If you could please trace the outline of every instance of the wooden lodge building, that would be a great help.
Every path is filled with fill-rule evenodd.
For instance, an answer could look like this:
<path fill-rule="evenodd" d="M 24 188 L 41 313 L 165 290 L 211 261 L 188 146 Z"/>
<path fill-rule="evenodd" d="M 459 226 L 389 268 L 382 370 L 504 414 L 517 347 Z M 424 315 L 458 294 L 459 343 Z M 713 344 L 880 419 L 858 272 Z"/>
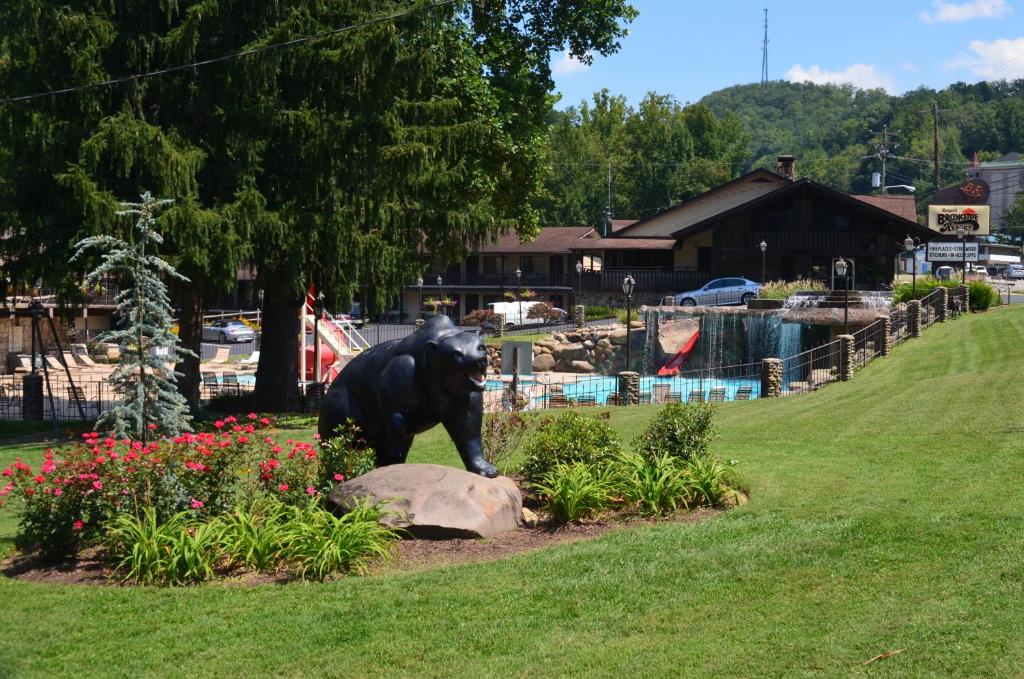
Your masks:
<path fill-rule="evenodd" d="M 714 278 L 732 276 L 762 280 L 761 241 L 766 244 L 763 260 L 765 280 L 808 278 L 831 283 L 832 261 L 840 256 L 854 261 L 856 288 L 875 289 L 893 279 L 907 234 L 926 242 L 939 234 L 917 223 L 914 196 L 870 196 L 845 194 L 808 179 L 795 179 L 792 156 L 781 156 L 777 172 L 758 169 L 692 199 L 642 220 L 613 222 L 606 236 L 589 227 L 546 227 L 536 240 L 524 244 L 509 235 L 481 248 L 457 266 L 424 275 L 423 297 L 438 295 L 437 276 L 442 276 L 444 294 L 457 302 L 451 314 L 457 317 L 502 298 L 504 293 L 521 285 L 561 308 L 569 308 L 579 294 L 582 303 L 622 306 L 621 281 L 628 272 L 636 281 L 636 302 L 650 304 L 667 295 L 697 288 Z M 408 288 L 404 300 L 406 310 L 418 307 L 418 288 Z M 583 274 L 576 275 L 577 261 L 583 263 Z"/>

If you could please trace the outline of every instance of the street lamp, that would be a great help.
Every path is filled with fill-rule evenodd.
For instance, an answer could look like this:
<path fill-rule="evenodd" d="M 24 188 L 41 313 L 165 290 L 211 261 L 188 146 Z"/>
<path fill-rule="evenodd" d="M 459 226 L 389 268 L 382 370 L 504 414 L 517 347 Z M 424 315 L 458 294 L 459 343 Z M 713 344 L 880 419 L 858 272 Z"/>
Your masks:
<path fill-rule="evenodd" d="M 521 287 L 522 273 L 521 269 L 517 267 L 515 274 L 517 281 L 517 310 L 518 316 L 516 325 L 522 324 L 523 320 L 522 318 L 521 295 Z"/>
<path fill-rule="evenodd" d="M 423 309 L 423 287 L 424 281 L 421 275 L 417 277 L 416 283 L 419 293 L 419 299 L 417 313 L 417 318 L 422 317 Z"/>
<path fill-rule="evenodd" d="M 765 259 L 766 255 L 767 244 L 763 239 L 759 245 L 760 250 L 762 255 L 762 272 L 761 280 L 762 284 L 765 283 L 766 273 Z"/>
<path fill-rule="evenodd" d="M 844 316 L 843 335 L 848 334 L 848 315 L 849 285 L 849 281 L 845 281 L 844 290 Z M 835 273 L 840 278 L 845 278 L 848 268 L 848 263 L 841 257 L 835 261 Z"/>
<path fill-rule="evenodd" d="M 582 278 L 583 266 L 582 261 L 578 261 L 575 266 L 575 268 L 577 275 L 577 290 L 575 302 L 575 305 L 579 305 L 582 294 Z"/>
<path fill-rule="evenodd" d="M 631 326 L 631 301 L 635 286 L 635 281 L 631 275 L 627 274 L 622 283 L 622 290 L 626 297 L 626 328 L 627 332 L 626 339 L 626 362 L 625 366 L 627 371 L 630 370 Z"/>
<path fill-rule="evenodd" d="M 903 243 L 906 252 L 910 253 L 914 253 L 911 260 L 912 274 L 912 299 L 916 299 L 916 255 L 915 251 L 920 242 L 919 238 L 912 237 L 908 234 Z"/>
<path fill-rule="evenodd" d="M 445 295 L 443 285 L 443 277 L 439 274 L 436 279 L 436 282 L 439 288 L 439 304 L 443 313 L 447 315 L 446 309 L 446 305 L 444 303 L 445 299 Z M 436 316 L 436 310 L 435 313 Z"/>
<path fill-rule="evenodd" d="M 962 255 L 962 281 L 965 286 L 966 284 L 966 231 L 964 227 L 960 226 L 956 231 L 958 239 L 961 241 Z"/>

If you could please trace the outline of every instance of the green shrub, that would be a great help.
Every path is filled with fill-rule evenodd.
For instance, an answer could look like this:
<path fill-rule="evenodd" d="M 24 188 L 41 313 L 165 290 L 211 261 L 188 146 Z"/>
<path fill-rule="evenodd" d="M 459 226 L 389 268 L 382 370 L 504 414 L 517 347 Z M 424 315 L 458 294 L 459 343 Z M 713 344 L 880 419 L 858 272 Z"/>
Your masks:
<path fill-rule="evenodd" d="M 959 280 L 940 280 L 930 276 L 918 277 L 916 284 L 916 295 L 914 292 L 914 286 L 910 283 L 903 282 L 896 285 L 893 290 L 893 304 L 897 304 L 909 301 L 913 299 L 921 299 L 941 287 L 945 287 L 949 289 L 956 289 L 960 284 Z"/>
<path fill-rule="evenodd" d="M 392 547 L 400 535 L 397 530 L 380 524 L 386 513 L 379 505 L 363 500 L 358 502 L 342 517 L 337 517 L 314 502 L 303 508 L 291 508 L 291 517 L 285 526 L 286 542 L 284 557 L 302 578 L 310 577 L 320 580 L 334 573 L 351 573 L 364 574 L 373 559 L 389 559 L 392 555 Z"/>
<path fill-rule="evenodd" d="M 482 425 L 482 441 L 485 460 L 500 467 L 504 465 L 519 447 L 529 427 L 527 420 L 519 412 L 497 412 L 484 414 Z"/>
<path fill-rule="evenodd" d="M 321 445 L 319 486 L 324 493 L 329 493 L 335 484 L 367 473 L 375 468 L 375 455 L 373 450 L 369 448 L 361 437 L 359 428 L 354 421 L 350 420 L 336 427 L 335 436 Z"/>
<path fill-rule="evenodd" d="M 713 406 L 706 403 L 695 403 L 691 404 L 669 403 L 661 408 L 642 434 L 634 442 L 634 449 L 650 462 L 667 455 L 686 459 L 705 454 L 714 436 L 713 421 Z"/>
<path fill-rule="evenodd" d="M 541 481 L 531 484 L 531 488 L 543 501 L 547 509 L 555 519 L 564 522 L 570 522 L 595 515 L 609 506 L 613 485 L 607 475 L 580 461 L 570 464 L 557 464 L 545 473 Z"/>
<path fill-rule="evenodd" d="M 595 469 L 600 469 L 620 454 L 620 443 L 607 420 L 571 410 L 558 417 L 546 417 L 541 420 L 537 429 L 527 441 L 524 450 L 526 458 L 519 471 L 528 483 L 539 483 L 550 471 L 560 464 L 568 465 L 578 462 Z"/>
<path fill-rule="evenodd" d="M 993 286 L 981 281 L 972 281 L 968 283 L 969 306 L 971 311 L 976 312 L 984 311 L 988 309 L 992 306 L 997 306 L 1001 304 L 1001 297 L 999 293 Z"/>
<path fill-rule="evenodd" d="M 620 458 L 615 467 L 615 490 L 630 502 L 639 513 L 646 515 L 655 515 L 672 512 L 688 506 L 691 494 L 687 462 L 678 457 L 666 454 L 650 459 L 638 453 L 631 453 Z"/>
<path fill-rule="evenodd" d="M 766 281 L 759 290 L 757 295 L 758 299 L 786 299 L 800 291 L 823 291 L 827 290 L 827 286 L 823 283 L 812 279 L 798 279 L 790 282 L 782 281 Z"/>
<path fill-rule="evenodd" d="M 585 310 L 585 318 L 587 321 L 596 320 L 601 320 L 617 318 L 620 312 L 621 311 L 607 306 L 595 305 L 593 306 L 587 306 Z"/>

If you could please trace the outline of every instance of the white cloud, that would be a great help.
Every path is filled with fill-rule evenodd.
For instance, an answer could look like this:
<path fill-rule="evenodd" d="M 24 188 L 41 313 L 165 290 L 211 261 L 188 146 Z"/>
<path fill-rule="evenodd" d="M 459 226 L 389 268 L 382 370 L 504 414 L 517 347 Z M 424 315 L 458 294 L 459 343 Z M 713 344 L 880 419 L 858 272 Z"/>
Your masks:
<path fill-rule="evenodd" d="M 557 60 L 552 65 L 551 69 L 554 76 L 563 76 L 587 70 L 591 67 L 589 65 L 578 60 L 572 56 L 567 52 L 563 52 Z"/>
<path fill-rule="evenodd" d="M 920 15 L 921 20 L 927 23 L 962 22 L 982 18 L 999 18 L 1013 10 L 1005 0 L 974 0 L 960 4 L 937 0 L 933 1 L 934 9 L 934 14 L 924 10 Z"/>
<path fill-rule="evenodd" d="M 968 68 L 974 75 L 984 78 L 1011 79 L 1024 77 L 1024 37 L 1014 39 L 999 39 L 989 42 L 974 39 L 969 45 L 972 55 L 962 55 L 945 63 L 947 69 Z"/>
<path fill-rule="evenodd" d="M 875 65 L 853 64 L 840 71 L 827 71 L 815 65 L 805 69 L 801 64 L 795 64 L 786 73 L 784 78 L 796 82 L 810 82 L 818 84 L 830 83 L 835 84 L 851 84 L 862 89 L 875 89 L 879 88 L 889 91 L 894 91 L 895 87 L 892 79 L 889 75 L 881 71 Z"/>

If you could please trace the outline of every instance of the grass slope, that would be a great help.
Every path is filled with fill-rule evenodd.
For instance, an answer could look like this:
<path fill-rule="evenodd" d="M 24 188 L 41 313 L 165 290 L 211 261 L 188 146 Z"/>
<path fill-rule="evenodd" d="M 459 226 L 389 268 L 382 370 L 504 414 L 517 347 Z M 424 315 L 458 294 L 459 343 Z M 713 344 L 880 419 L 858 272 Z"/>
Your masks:
<path fill-rule="evenodd" d="M 737 460 L 753 495 L 750 505 L 699 525 L 660 525 L 620 531 L 602 538 L 489 563 L 312 585 L 162 589 L 46 586 L 0 579 L 0 675 L 159 675 L 536 676 L 584 675 L 621 676 L 1011 676 L 1024 667 L 1024 619 L 1020 614 L 1024 565 L 1022 462 L 1024 428 L 1008 410 L 1024 397 L 1024 359 L 1018 349 L 1024 338 L 1024 308 L 1011 308 L 937 326 L 861 371 L 854 380 L 805 396 L 727 405 L 720 410 L 717 453 Z M 439 432 L 419 440 L 413 455 L 420 461 L 458 462 Z M 646 408 L 616 409 L 612 421 L 628 440 L 655 412 Z M 904 652 L 863 666 L 873 656 L 900 649 Z M 13 530 L 9 519 L 0 528 L 6 536 Z"/>

